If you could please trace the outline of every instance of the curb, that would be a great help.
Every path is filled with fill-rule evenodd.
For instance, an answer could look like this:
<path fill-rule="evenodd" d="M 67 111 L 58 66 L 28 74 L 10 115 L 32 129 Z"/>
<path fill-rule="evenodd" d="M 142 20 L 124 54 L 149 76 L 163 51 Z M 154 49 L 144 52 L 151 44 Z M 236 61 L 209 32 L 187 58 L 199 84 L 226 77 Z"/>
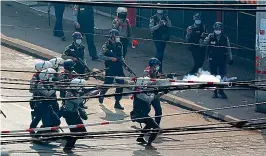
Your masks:
<path fill-rule="evenodd" d="M 2 33 L 1 35 L 1 44 L 8 47 L 15 49 L 21 52 L 35 57 L 38 58 L 47 60 L 57 56 L 60 56 L 60 54 L 42 47 L 17 39 L 14 39 L 3 35 Z M 205 107 L 199 105 L 194 102 L 190 101 L 186 99 L 182 98 L 169 94 L 168 94 L 161 97 L 161 100 L 166 102 L 172 105 L 185 108 L 189 110 L 198 111 L 202 111 L 206 110 L 207 112 L 199 113 L 208 116 L 212 118 L 228 122 L 235 122 L 240 120 L 238 119 L 228 115 L 223 115 L 217 112 L 213 111 L 207 111 L 209 109 Z"/>

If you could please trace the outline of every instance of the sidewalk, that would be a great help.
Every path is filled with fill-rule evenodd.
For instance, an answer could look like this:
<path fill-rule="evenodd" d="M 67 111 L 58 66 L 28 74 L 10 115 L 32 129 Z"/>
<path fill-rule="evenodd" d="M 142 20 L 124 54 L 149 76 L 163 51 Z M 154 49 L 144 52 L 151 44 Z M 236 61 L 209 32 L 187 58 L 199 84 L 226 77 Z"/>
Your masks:
<path fill-rule="evenodd" d="M 67 41 L 64 42 L 59 39 L 52 36 L 52 31 L 55 20 L 51 18 L 51 27 L 48 26 L 48 19 L 43 15 L 33 13 L 27 9 L 14 6 L 6 6 L 5 3 L 13 3 L 11 2 L 2 2 L 2 24 L 1 28 L 3 34 L 9 37 L 17 38 L 46 48 L 55 52 L 62 53 L 67 45 L 71 43 L 71 34 L 74 28 L 73 23 L 68 20 L 65 20 L 63 24 L 66 33 Z M 215 108 L 235 105 L 246 104 L 254 102 L 254 91 L 226 91 L 229 99 L 228 100 L 216 99 L 211 99 L 212 91 L 207 91 L 201 90 L 199 91 L 187 91 L 176 94 L 176 95 L 208 108 Z M 171 43 L 167 45 L 164 62 L 164 72 L 175 72 L 184 75 L 192 68 L 193 62 L 190 52 L 187 49 L 185 45 Z M 142 75 L 143 70 L 147 63 L 150 57 L 155 56 L 155 45 L 150 41 L 145 41 L 139 40 L 139 46 L 135 49 L 129 48 L 126 60 L 129 65 L 138 75 Z M 235 64 L 231 67 L 228 68 L 228 77 L 235 76 L 242 80 L 249 80 L 254 79 L 254 65 L 249 62 L 235 58 Z M 244 108 L 226 110 L 218 112 L 224 115 L 229 115 L 241 119 L 250 119 L 266 117 L 266 114 L 255 113 L 255 107 L 246 107 Z M 95 21 L 102 21 L 96 23 L 95 27 L 100 27 L 100 25 L 107 27 L 110 23 L 111 19 L 95 14 Z M 150 38 L 150 34 L 147 30 L 134 28 L 133 31 L 134 37 Z M 106 38 L 98 35 L 95 38 L 95 44 L 98 51 L 99 51 Z M 103 62 L 95 62 L 88 59 L 88 65 L 94 68 L 98 68 L 102 69 L 104 66 Z M 66 19 L 71 15 L 69 8 L 68 11 L 66 10 L 64 15 Z M 21 27 L 9 27 L 3 25 L 15 25 Z M 203 66 L 207 69 L 207 63 Z M 32 29 L 37 28 L 39 29 Z"/>

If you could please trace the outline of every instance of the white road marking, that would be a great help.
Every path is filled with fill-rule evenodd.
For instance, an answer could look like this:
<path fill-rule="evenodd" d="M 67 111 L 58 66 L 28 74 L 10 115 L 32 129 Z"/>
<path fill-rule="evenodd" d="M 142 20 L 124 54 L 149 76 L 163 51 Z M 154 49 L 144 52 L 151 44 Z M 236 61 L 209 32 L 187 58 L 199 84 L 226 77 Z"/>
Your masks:
<path fill-rule="evenodd" d="M 13 105 L 23 109 L 28 111 L 32 111 L 31 110 L 25 107 L 21 106 L 20 105 L 11 103 Z"/>

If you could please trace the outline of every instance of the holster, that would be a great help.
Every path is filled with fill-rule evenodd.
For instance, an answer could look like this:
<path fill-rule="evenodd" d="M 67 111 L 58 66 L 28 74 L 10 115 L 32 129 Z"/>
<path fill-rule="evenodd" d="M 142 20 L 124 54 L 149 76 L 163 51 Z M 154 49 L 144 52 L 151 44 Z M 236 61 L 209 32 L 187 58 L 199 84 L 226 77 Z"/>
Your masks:
<path fill-rule="evenodd" d="M 140 119 L 138 118 L 142 118 L 145 116 L 140 114 L 144 114 L 142 112 L 142 110 L 137 111 L 135 110 L 134 110 L 130 112 L 130 117 L 132 121 L 133 122 L 144 123 L 144 119 Z"/>

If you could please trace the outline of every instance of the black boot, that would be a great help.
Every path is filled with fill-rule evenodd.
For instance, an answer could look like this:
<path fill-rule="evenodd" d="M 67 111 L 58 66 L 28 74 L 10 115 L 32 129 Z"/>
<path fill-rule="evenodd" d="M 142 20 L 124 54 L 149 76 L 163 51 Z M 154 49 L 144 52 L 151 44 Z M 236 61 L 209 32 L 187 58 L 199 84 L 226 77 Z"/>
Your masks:
<path fill-rule="evenodd" d="M 116 101 L 114 107 L 114 108 L 124 110 L 124 107 L 121 106 L 120 102 Z"/>
<path fill-rule="evenodd" d="M 218 94 L 217 90 L 214 90 L 214 93 L 212 97 L 213 98 L 215 99 L 218 98 Z"/>
<path fill-rule="evenodd" d="M 223 99 L 227 99 L 227 96 L 221 88 L 219 91 L 220 98 L 221 97 Z"/>
<path fill-rule="evenodd" d="M 142 144 L 147 144 L 147 141 L 142 137 L 138 137 L 136 141 Z"/>
<path fill-rule="evenodd" d="M 99 101 L 100 104 L 103 104 L 104 98 L 103 97 L 99 97 L 98 101 Z"/>

